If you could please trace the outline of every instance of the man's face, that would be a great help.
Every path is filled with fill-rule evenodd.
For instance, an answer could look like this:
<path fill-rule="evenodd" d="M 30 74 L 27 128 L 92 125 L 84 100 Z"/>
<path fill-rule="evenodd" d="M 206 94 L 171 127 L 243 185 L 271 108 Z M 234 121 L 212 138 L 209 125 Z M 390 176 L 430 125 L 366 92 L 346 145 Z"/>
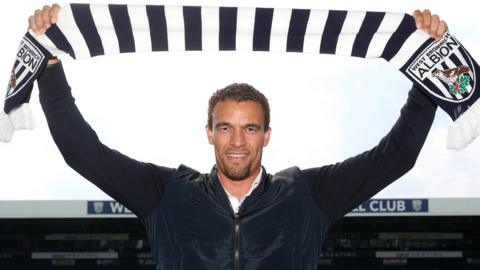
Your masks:
<path fill-rule="evenodd" d="M 256 173 L 260 170 L 263 147 L 267 145 L 270 137 L 271 129 L 264 130 L 264 114 L 260 104 L 253 101 L 221 101 L 216 104 L 212 112 L 212 129 L 206 127 L 208 139 L 210 144 L 214 145 L 218 173 L 232 180 L 238 181 L 243 180 Z"/>

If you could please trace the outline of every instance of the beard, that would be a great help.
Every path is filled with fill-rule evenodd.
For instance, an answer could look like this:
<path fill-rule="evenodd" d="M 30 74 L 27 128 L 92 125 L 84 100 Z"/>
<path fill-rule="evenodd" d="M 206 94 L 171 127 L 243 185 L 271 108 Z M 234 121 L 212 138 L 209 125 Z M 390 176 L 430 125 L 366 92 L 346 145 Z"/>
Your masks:
<path fill-rule="evenodd" d="M 251 171 L 249 166 L 242 168 L 231 166 L 232 167 L 226 166 L 222 170 L 225 176 L 234 181 L 240 181 L 244 180 L 251 175 Z"/>
<path fill-rule="evenodd" d="M 232 148 L 226 150 L 223 155 L 220 151 L 215 152 L 216 158 L 217 169 L 225 176 L 229 179 L 233 181 L 242 181 L 252 176 L 252 174 L 256 172 L 260 167 L 261 153 L 260 154 L 260 158 L 249 150 L 245 148 Z M 240 162 L 229 160 L 228 154 L 236 154 L 244 154 L 248 155 L 247 160 L 239 161 Z"/>

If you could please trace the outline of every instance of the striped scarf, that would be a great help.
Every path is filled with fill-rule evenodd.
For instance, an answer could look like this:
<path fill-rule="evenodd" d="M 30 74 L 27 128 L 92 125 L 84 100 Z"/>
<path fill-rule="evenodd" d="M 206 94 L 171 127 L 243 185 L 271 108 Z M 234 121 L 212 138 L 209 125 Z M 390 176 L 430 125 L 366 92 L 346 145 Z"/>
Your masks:
<path fill-rule="evenodd" d="M 461 149 L 470 143 L 480 132 L 480 102 L 476 103 L 480 90 L 476 90 L 478 65 L 457 39 L 448 32 L 439 40 L 435 40 L 423 31 L 416 28 L 414 20 L 410 15 L 402 13 L 272 8 L 131 5 L 71 4 L 61 9 L 57 23 L 51 26 L 44 35 L 37 36 L 31 32 L 26 33 L 21 42 L 11 74 L 6 96 L 4 111 L 0 113 L 0 141 L 10 141 L 14 130 L 32 127 L 32 117 L 28 105 L 33 83 L 45 66 L 48 59 L 53 55 L 67 54 L 76 59 L 119 53 L 168 51 L 256 51 L 297 52 L 329 54 L 367 58 L 382 58 L 391 63 L 412 81 L 420 86 L 454 121 L 447 137 L 447 148 Z"/>

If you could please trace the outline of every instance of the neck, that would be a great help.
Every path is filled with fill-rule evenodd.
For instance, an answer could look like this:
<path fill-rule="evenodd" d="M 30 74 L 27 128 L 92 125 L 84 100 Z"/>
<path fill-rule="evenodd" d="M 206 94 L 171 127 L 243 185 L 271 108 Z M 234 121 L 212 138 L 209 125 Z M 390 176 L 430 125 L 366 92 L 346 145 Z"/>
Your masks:
<path fill-rule="evenodd" d="M 232 180 L 227 177 L 224 173 L 219 170 L 217 172 L 220 181 L 224 189 L 228 191 L 228 193 L 235 197 L 239 200 L 243 199 L 252 186 L 256 178 L 260 172 L 260 167 L 257 171 L 250 176 L 242 180 Z"/>

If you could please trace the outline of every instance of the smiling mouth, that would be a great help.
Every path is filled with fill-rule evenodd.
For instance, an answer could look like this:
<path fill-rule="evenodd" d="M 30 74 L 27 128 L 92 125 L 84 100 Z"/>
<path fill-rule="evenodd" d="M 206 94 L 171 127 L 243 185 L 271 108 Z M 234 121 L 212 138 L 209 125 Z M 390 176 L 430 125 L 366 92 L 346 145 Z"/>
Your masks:
<path fill-rule="evenodd" d="M 243 159 L 245 158 L 250 154 L 246 153 L 227 153 L 226 156 L 230 159 L 235 159 L 233 160 L 239 159 Z"/>

